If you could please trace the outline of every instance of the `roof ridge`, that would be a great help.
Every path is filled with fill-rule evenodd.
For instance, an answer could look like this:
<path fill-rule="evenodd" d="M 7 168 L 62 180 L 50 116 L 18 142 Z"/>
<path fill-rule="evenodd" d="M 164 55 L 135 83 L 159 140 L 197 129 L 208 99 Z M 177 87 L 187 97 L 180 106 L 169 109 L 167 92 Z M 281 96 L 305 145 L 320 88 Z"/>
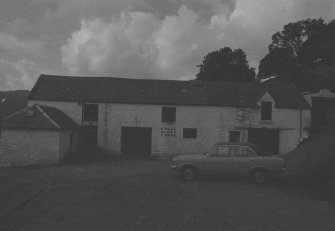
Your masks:
<path fill-rule="evenodd" d="M 41 112 L 43 116 L 47 118 L 56 128 L 60 129 L 61 128 L 47 113 L 39 106 L 41 105 L 35 104 L 37 109 Z"/>
<path fill-rule="evenodd" d="M 104 76 L 77 76 L 59 75 L 51 75 L 41 74 L 39 78 L 49 78 L 47 77 L 54 78 L 66 78 L 89 79 L 105 79 L 124 80 L 129 80 L 148 81 L 160 81 L 165 82 L 169 81 L 174 82 L 188 82 L 191 80 L 182 80 L 164 79 L 145 78 L 134 78 L 122 77 Z"/>

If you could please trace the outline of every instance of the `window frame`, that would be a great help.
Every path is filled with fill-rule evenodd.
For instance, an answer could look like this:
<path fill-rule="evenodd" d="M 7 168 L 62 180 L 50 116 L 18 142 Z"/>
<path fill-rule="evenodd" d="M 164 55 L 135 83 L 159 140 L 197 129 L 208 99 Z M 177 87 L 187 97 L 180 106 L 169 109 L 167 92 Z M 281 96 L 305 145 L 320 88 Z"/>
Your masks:
<path fill-rule="evenodd" d="M 98 121 L 99 115 L 99 105 L 97 104 L 83 104 L 83 121 L 89 121 L 93 122 Z M 91 112 L 87 112 L 87 109 L 88 111 L 90 106 L 92 110 L 93 106 L 96 111 L 96 115 L 92 115 L 95 114 L 95 111 L 94 113 L 91 111 Z M 89 115 L 86 114 L 88 113 Z"/>
<path fill-rule="evenodd" d="M 166 123 L 175 123 L 176 121 L 176 107 L 164 106 L 163 105 L 161 112 L 161 122 Z M 170 110 L 172 111 L 169 111 Z"/>
<path fill-rule="evenodd" d="M 261 120 L 264 121 L 271 121 L 273 116 L 273 102 L 271 101 L 261 101 Z"/>

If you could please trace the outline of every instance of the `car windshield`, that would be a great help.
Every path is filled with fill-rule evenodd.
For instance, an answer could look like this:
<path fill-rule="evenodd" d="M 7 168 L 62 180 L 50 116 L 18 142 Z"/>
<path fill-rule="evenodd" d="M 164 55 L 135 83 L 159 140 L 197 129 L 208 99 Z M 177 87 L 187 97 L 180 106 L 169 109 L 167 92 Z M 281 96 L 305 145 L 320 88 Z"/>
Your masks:
<path fill-rule="evenodd" d="M 212 147 L 202 154 L 205 156 L 211 156 L 215 154 L 217 147 L 215 146 L 213 147 Z"/>
<path fill-rule="evenodd" d="M 249 145 L 249 148 L 253 150 L 258 156 L 263 156 L 264 155 L 264 151 L 263 153 L 262 149 L 259 148 L 255 145 Z"/>

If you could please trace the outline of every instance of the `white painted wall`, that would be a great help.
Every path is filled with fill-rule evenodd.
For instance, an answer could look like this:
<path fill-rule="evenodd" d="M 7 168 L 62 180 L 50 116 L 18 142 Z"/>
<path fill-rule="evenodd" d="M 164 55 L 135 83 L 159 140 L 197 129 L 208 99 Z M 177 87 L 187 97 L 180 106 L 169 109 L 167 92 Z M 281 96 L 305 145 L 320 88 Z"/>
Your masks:
<path fill-rule="evenodd" d="M 237 130 L 241 131 L 241 142 L 247 142 L 248 132 L 248 128 L 280 128 L 280 142 L 279 149 L 280 153 L 285 153 L 294 149 L 301 138 L 307 138 L 310 118 L 310 110 L 302 110 L 300 116 L 300 110 L 290 109 L 280 109 L 276 108 L 273 99 L 269 94 L 265 94 L 260 100 L 273 101 L 273 116 L 272 121 L 261 121 L 261 117 L 260 108 L 211 107 L 209 106 L 176 106 L 176 123 L 172 124 L 161 123 L 161 107 L 171 105 L 149 105 L 127 104 L 99 104 L 98 139 L 98 145 L 112 151 L 116 154 L 120 154 L 121 126 L 136 127 L 152 127 L 152 156 L 167 157 L 177 154 L 190 154 L 196 152 L 203 152 L 216 142 L 227 142 L 229 139 L 228 135 L 230 130 Z M 79 124 L 81 124 L 81 105 L 75 102 L 30 101 L 28 105 L 36 103 L 54 107 L 64 112 Z M 183 139 L 182 134 L 183 128 L 198 128 L 198 135 L 197 139 Z M 161 136 L 161 128 L 176 128 L 176 137 L 171 137 Z M 302 118 L 302 129 L 300 125 L 300 118 Z"/>
<path fill-rule="evenodd" d="M 0 166 L 13 166 L 36 165 L 42 165 L 57 164 L 60 162 L 59 149 L 59 131 L 50 131 L 28 130 L 22 130 L 2 129 L 1 137 L 0 142 Z"/>

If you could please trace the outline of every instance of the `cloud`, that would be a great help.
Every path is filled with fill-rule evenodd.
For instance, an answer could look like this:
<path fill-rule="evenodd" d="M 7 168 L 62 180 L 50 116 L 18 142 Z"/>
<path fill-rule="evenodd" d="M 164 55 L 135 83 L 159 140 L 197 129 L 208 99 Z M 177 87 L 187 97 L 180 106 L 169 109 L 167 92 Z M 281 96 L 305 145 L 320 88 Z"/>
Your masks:
<path fill-rule="evenodd" d="M 63 58 L 63 62 L 71 73 L 76 74 L 86 73 L 101 74 L 107 74 L 112 66 L 116 73 L 135 70 L 140 71 L 142 65 L 145 61 L 150 62 L 155 58 L 150 56 L 152 52 L 149 43 L 153 32 L 156 28 L 156 22 L 149 13 L 133 12 L 131 13 L 122 13 L 120 20 L 109 24 L 100 19 L 96 19 L 91 21 L 82 21 L 80 30 L 73 33 L 66 44 L 61 47 Z"/>
<path fill-rule="evenodd" d="M 0 81 L 1 85 L 0 90 L 26 89 L 30 89 L 30 87 L 34 84 L 37 79 L 40 70 L 37 65 L 33 62 L 25 59 L 21 59 L 15 62 L 10 61 L 2 59 L 0 61 L 0 69 L 5 71 L 0 71 Z"/>
<path fill-rule="evenodd" d="M 232 1 L 210 0 L 203 1 L 197 0 L 192 1 L 180 0 L 169 1 L 165 3 L 169 13 L 174 7 L 179 6 L 178 10 L 173 14 L 162 17 L 162 12 L 158 15 L 147 11 L 159 8 L 158 4 L 150 0 L 143 0 L 142 7 L 136 7 L 144 11 L 123 11 L 118 18 L 114 15 L 111 19 L 101 18 L 82 20 L 80 29 L 74 32 L 61 49 L 63 63 L 72 74 L 100 75 L 145 78 L 184 79 L 193 79 L 198 70 L 196 66 L 202 62 L 202 57 L 211 51 L 216 50 L 222 47 L 229 46 L 234 49 L 241 48 L 246 51 L 250 65 L 257 68 L 259 61 L 267 52 L 267 47 L 271 40 L 271 35 L 282 28 L 287 23 L 303 19 L 302 15 L 309 17 L 321 17 L 325 7 L 315 4 L 311 1 L 293 0 L 242 0 Z M 328 4 L 327 9 L 334 9 L 335 4 L 327 0 Z M 329 15 L 334 10 L 328 10 Z M 308 9 L 313 6 L 315 10 Z"/>
<path fill-rule="evenodd" d="M 12 35 L 9 34 L 4 32 L 0 32 L 0 49 L 11 50 L 20 50 L 26 52 L 39 51 L 43 44 L 42 42 L 35 40 L 21 40 Z"/>
<path fill-rule="evenodd" d="M 8 17 L 4 19 L 0 14 L 0 60 L 7 60 L 10 64 L 0 64 L 1 71 L 10 78 L 20 81 L 24 79 L 35 79 L 40 73 L 81 75 L 171 79 L 192 79 L 198 70 L 196 66 L 202 62 L 202 58 L 211 51 L 227 46 L 234 49 L 241 48 L 246 51 L 247 57 L 251 66 L 257 67 L 259 61 L 267 52 L 267 47 L 271 41 L 271 35 L 282 29 L 285 24 L 310 17 L 331 20 L 335 14 L 335 2 L 331 0 L 314 1 L 310 0 L 170 0 L 163 1 L 155 0 L 37 0 L 25 1 L 23 7 L 15 6 L 8 0 L 4 0 L 0 4 L 3 13 Z M 26 76 L 19 71 L 20 61 L 21 69 L 25 69 Z M 12 11 L 5 12 L 7 6 L 11 6 Z"/>
<path fill-rule="evenodd" d="M 193 78 L 196 71 L 195 66 L 200 63 L 201 57 L 214 48 L 218 49 L 220 45 L 224 45 L 226 37 L 217 32 L 218 23 L 227 20 L 225 16 L 221 15 L 215 19 L 211 20 L 211 25 L 200 20 L 196 12 L 183 5 L 179 9 L 176 15 L 168 16 L 161 20 L 150 13 L 138 12 L 123 12 L 118 20 L 112 20 L 108 23 L 102 19 L 86 20 L 82 20 L 80 30 L 76 31 L 61 48 L 63 57 L 63 63 L 72 74 L 106 75 L 132 77 L 143 77 L 177 79 L 182 78 Z M 222 24 L 218 27 L 222 28 Z"/>

